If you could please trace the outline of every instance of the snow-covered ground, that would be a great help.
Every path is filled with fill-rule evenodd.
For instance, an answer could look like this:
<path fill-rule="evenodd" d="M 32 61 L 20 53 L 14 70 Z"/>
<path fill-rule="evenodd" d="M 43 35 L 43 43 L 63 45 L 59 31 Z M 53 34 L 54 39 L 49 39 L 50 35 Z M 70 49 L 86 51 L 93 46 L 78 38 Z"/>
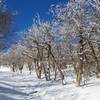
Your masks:
<path fill-rule="evenodd" d="M 39 80 L 37 79 L 35 74 L 30 75 L 28 72 L 24 72 L 23 74 L 8 72 L 10 71 L 2 71 L 1 69 L 0 74 L 0 100 L 100 100 L 100 79 L 97 79 L 93 78 L 92 80 L 88 82 L 86 86 L 82 87 L 75 87 L 75 83 L 69 78 L 67 80 L 67 85 L 63 85 L 62 86 L 61 81 L 53 81 L 53 80 L 46 82 L 45 79 Z"/>

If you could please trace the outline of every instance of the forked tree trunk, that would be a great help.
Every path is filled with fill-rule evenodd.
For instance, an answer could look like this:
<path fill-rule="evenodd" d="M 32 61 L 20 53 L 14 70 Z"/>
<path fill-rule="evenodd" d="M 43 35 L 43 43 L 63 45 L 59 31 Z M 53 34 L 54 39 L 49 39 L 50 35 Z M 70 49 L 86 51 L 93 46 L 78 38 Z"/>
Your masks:
<path fill-rule="evenodd" d="M 64 75 L 59 65 L 59 63 L 58 65 L 53 54 L 51 50 L 51 45 L 49 44 L 47 44 L 48 48 L 49 52 L 48 50 L 50 56 L 52 57 L 52 62 L 54 63 L 55 69 L 55 74 L 58 68 L 58 72 L 59 71 L 62 82 L 63 84 L 64 76 Z M 55 75 L 56 77 L 56 74 Z"/>
<path fill-rule="evenodd" d="M 87 41 L 92 52 L 94 60 L 95 60 L 96 64 L 96 74 L 98 79 L 98 74 L 100 71 L 98 70 L 100 70 L 98 58 L 97 57 L 93 46 L 91 42 L 91 40 L 90 42 L 87 38 Z"/>
<path fill-rule="evenodd" d="M 43 69 L 41 69 L 38 61 L 36 61 L 35 64 L 35 71 L 38 79 L 41 79 L 41 70 Z"/>

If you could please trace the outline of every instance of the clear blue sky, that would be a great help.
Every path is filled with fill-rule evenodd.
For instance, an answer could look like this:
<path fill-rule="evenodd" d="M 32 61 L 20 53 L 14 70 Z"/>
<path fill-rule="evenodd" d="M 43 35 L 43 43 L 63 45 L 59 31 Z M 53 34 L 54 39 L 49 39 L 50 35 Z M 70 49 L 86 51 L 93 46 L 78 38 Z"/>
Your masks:
<path fill-rule="evenodd" d="M 48 12 L 51 5 L 53 4 L 57 5 L 55 4 L 64 3 L 68 1 L 69 0 L 6 0 L 7 6 L 7 8 L 13 12 L 17 12 L 16 11 L 19 13 L 14 17 L 15 19 L 15 31 L 19 32 L 27 29 L 27 27 L 31 26 L 32 22 L 32 20 L 37 13 L 39 13 L 41 18 L 44 20 L 49 20 L 50 16 L 49 14 L 48 16 Z M 7 47 L 8 48 L 17 41 L 18 41 L 20 37 L 18 36 L 21 34 L 16 34 L 16 32 L 11 32 L 2 38 L 5 38 L 1 40 L 0 39 L 0 43 L 1 41 L 6 44 L 2 46 L 4 47 L 1 48 L 1 46 L 0 46 L 0 50 L 3 48 Z"/>
<path fill-rule="evenodd" d="M 25 29 L 32 24 L 32 18 L 38 13 L 40 14 L 41 18 L 45 20 L 49 20 L 50 16 L 49 18 L 48 12 L 50 7 L 50 5 L 55 4 L 63 3 L 67 1 L 68 0 L 5 0 L 7 1 L 7 5 L 11 10 L 15 12 L 16 12 L 17 10 L 18 14 L 16 17 L 16 24 L 18 29 L 21 30 Z"/>

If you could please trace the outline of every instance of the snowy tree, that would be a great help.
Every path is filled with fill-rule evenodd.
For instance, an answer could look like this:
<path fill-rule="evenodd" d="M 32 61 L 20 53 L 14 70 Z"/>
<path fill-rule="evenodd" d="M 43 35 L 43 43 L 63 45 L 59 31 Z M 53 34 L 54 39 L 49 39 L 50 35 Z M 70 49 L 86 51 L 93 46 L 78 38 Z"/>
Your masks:
<path fill-rule="evenodd" d="M 77 44 L 77 49 L 76 47 L 77 53 L 77 58 L 78 56 L 77 63 L 78 61 L 80 66 L 77 68 L 79 69 L 75 68 L 77 77 L 76 82 L 77 80 L 77 86 L 81 85 L 80 84 L 81 78 L 82 80 L 81 74 L 82 74 L 86 73 L 82 71 L 86 70 L 87 68 L 85 64 L 88 64 L 88 66 L 91 59 L 93 61 L 94 58 L 95 62 L 95 65 L 98 70 L 99 66 L 97 55 L 96 52 L 95 47 L 93 47 L 97 45 L 98 44 L 94 45 L 94 44 L 93 41 L 94 39 L 95 43 L 100 36 L 97 35 L 99 31 L 99 24 L 100 22 L 98 18 L 99 18 L 100 14 L 98 8 L 99 10 L 99 1 L 97 0 L 70 0 L 68 3 L 62 6 L 63 5 L 52 6 L 51 12 L 53 13 L 54 18 L 55 18 L 53 22 L 57 23 L 56 24 L 56 27 L 59 27 L 58 32 L 62 32 L 59 34 L 63 34 L 63 35 L 66 39 L 67 40 L 66 43 L 68 43 L 67 46 L 68 46 L 69 43 L 67 41 L 69 41 L 73 40 L 75 37 L 77 41 L 79 37 L 79 42 Z M 92 56 L 90 60 L 89 58 L 88 60 L 89 53 L 91 57 Z M 76 61 L 74 60 L 73 60 L 74 62 Z M 90 52 L 91 50 L 91 54 Z M 88 51 L 88 55 L 87 53 Z"/>

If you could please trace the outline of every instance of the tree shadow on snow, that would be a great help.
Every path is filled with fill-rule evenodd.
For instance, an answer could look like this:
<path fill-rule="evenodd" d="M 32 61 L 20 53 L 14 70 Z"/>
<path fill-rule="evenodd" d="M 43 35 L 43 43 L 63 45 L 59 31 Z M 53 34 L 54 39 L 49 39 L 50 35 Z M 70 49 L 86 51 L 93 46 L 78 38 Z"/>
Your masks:
<path fill-rule="evenodd" d="M 18 100 L 4 95 L 2 95 L 0 94 L 0 100 Z"/>
<path fill-rule="evenodd" d="M 100 86 L 100 82 L 90 82 L 92 83 L 87 83 L 84 85 L 80 85 L 83 87 L 91 87 L 96 86 Z"/>
<path fill-rule="evenodd" d="M 7 94 L 14 95 L 18 95 L 27 96 L 28 94 L 18 91 L 17 91 L 12 88 L 13 89 L 9 88 L 3 87 L 0 86 L 0 94 Z M 1 96 L 0 95 L 0 97 L 1 97 Z"/>
<path fill-rule="evenodd" d="M 0 82 L 0 84 L 12 87 L 14 86 L 10 84 L 5 82 Z"/>

